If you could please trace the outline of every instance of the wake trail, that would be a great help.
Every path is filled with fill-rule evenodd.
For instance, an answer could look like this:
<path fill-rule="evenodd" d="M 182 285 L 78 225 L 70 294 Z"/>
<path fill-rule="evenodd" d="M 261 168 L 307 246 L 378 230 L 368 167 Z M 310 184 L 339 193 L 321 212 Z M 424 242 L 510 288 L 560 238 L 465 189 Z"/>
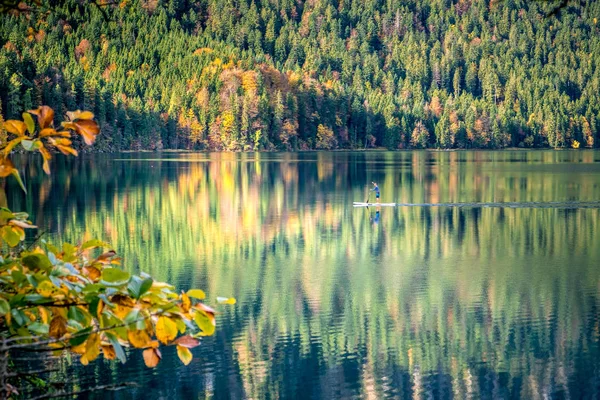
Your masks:
<path fill-rule="evenodd" d="M 538 208 L 561 209 L 596 209 L 600 208 L 600 201 L 564 201 L 562 202 L 469 202 L 447 203 L 395 203 L 395 206 L 400 207 L 449 207 L 472 208 Z"/>

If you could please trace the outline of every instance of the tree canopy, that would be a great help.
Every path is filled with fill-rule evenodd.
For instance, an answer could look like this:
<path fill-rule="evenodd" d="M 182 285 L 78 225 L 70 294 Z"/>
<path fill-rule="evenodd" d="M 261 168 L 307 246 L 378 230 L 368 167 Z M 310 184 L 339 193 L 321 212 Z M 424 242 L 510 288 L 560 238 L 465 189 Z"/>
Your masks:
<path fill-rule="evenodd" d="M 101 150 L 176 148 L 230 150 L 388 147 L 392 149 L 418 147 L 454 148 L 553 147 L 596 147 L 600 128 L 600 107 L 597 94 L 600 87 L 599 2 L 570 2 L 563 6 L 551 2 L 462 0 L 407 1 L 317 0 L 312 1 L 228 0 L 125 0 L 118 5 L 101 9 L 71 0 L 55 4 L 55 13 L 34 12 L 26 18 L 9 15 L 0 16 L 0 96 L 7 118 L 15 118 L 21 110 L 47 103 L 61 115 L 68 109 L 92 109 L 105 133 L 95 148 Z"/>

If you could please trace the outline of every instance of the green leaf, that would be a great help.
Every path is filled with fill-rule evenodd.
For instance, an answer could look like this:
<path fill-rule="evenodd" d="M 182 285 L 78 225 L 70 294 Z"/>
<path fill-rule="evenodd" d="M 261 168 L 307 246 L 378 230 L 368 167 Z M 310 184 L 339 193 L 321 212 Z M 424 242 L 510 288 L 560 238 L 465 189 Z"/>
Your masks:
<path fill-rule="evenodd" d="M 22 264 L 32 269 L 37 269 L 48 270 L 52 268 L 52 263 L 48 257 L 44 254 L 35 253 L 26 256 L 22 258 Z"/>
<path fill-rule="evenodd" d="M 58 259 L 57 259 L 55 254 L 52 252 L 48 252 L 47 254 L 48 258 L 52 265 L 54 265 L 58 263 Z"/>
<path fill-rule="evenodd" d="M 20 142 L 22 143 L 21 144 L 24 149 L 28 151 L 32 151 L 34 147 L 34 141 L 30 140 L 24 140 Z"/>
<path fill-rule="evenodd" d="M 102 270 L 102 283 L 108 286 L 121 286 L 126 284 L 129 282 L 131 275 L 127 272 L 117 268 L 106 268 Z"/>
<path fill-rule="evenodd" d="M 120 344 L 116 335 L 108 331 L 104 333 L 108 339 L 113 346 L 117 357 L 122 363 L 126 363 L 126 356 L 121 344 Z"/>
<path fill-rule="evenodd" d="M 53 253 L 55 254 L 59 254 L 61 252 L 58 248 L 51 244 L 47 244 L 46 247 L 48 251 Z"/>
<path fill-rule="evenodd" d="M 25 112 L 23 112 L 22 115 L 24 121 L 26 125 L 27 129 L 30 134 L 33 134 L 35 130 L 35 125 L 34 121 L 32 117 L 29 113 Z"/>
<path fill-rule="evenodd" d="M 17 294 L 11 298 L 9 302 L 10 302 L 11 307 L 17 307 L 25 304 L 25 300 L 24 299 L 25 295 L 23 294 Z"/>
<path fill-rule="evenodd" d="M 19 244 L 21 240 L 21 236 L 14 230 L 13 230 L 11 226 L 6 225 L 2 227 L 1 233 L 2 237 L 7 244 L 11 247 L 15 247 Z"/>
<path fill-rule="evenodd" d="M 27 194 L 27 191 L 21 178 L 18 170 L 14 169 L 12 172 L 12 174 L 15 178 L 20 186 L 24 193 Z"/>
<path fill-rule="evenodd" d="M 15 218 L 15 214 L 10 211 L 9 209 L 3 207 L 1 208 L 0 209 L 0 225 L 5 225 L 9 222 L 8 221 L 14 218 Z"/>
<path fill-rule="evenodd" d="M 0 315 L 6 315 L 10 310 L 10 306 L 8 302 L 4 299 L 0 298 Z"/>
<path fill-rule="evenodd" d="M 79 322 L 75 320 L 71 319 L 70 318 L 67 322 L 68 327 L 69 327 L 78 331 L 81 330 L 85 329 L 85 326 Z"/>
<path fill-rule="evenodd" d="M 85 328 L 73 334 L 73 338 L 69 340 L 69 344 L 73 346 L 77 346 L 83 344 L 87 339 L 92 331 L 92 326 Z"/>
<path fill-rule="evenodd" d="M 15 322 L 20 326 L 25 325 L 25 324 L 28 319 L 22 311 L 13 308 L 11 311 L 11 314 Z"/>
<path fill-rule="evenodd" d="M 37 322 L 36 322 L 29 325 L 28 328 L 31 332 L 37 334 L 41 335 L 45 335 L 49 333 L 49 326 L 50 325 Z"/>
<path fill-rule="evenodd" d="M 215 326 L 212 319 L 208 315 L 202 311 L 198 311 L 195 316 L 194 320 L 199 328 L 203 331 L 203 334 L 209 336 L 213 334 L 215 330 Z"/>
<path fill-rule="evenodd" d="M 136 327 L 138 330 L 142 330 L 146 329 L 146 320 L 139 318 L 136 323 Z"/>
<path fill-rule="evenodd" d="M 186 294 L 190 297 L 202 300 L 206 298 L 205 292 L 199 289 L 190 289 Z"/>
<path fill-rule="evenodd" d="M 37 294 L 29 294 L 24 297 L 24 300 L 28 303 L 36 304 L 40 304 L 53 303 L 55 300 L 52 298 L 44 297 L 43 295 Z"/>
<path fill-rule="evenodd" d="M 68 312 L 68 318 L 76 321 L 86 326 L 88 319 L 86 315 L 82 309 L 76 306 L 70 306 Z"/>
<path fill-rule="evenodd" d="M 88 294 L 93 293 L 99 293 L 104 286 L 98 283 L 94 284 L 89 284 L 85 286 L 82 290 L 82 293 Z"/>
<path fill-rule="evenodd" d="M 11 276 L 13 280 L 16 284 L 20 286 L 22 283 L 27 281 L 27 277 L 24 273 L 19 270 L 14 270 L 11 272 Z"/>
<path fill-rule="evenodd" d="M 134 308 L 127 314 L 123 320 L 124 325 L 125 324 L 129 326 L 127 327 L 130 328 L 136 328 L 128 325 L 132 324 L 136 323 L 139 317 L 139 314 L 140 310 L 136 308 Z"/>
<path fill-rule="evenodd" d="M 139 277 L 133 276 L 128 285 L 128 290 L 132 297 L 138 299 L 151 288 L 153 281 L 151 278 L 148 278 L 143 280 Z"/>
<path fill-rule="evenodd" d="M 97 317 L 98 308 L 100 300 L 98 297 L 93 297 L 89 300 L 87 296 L 86 298 L 86 302 L 87 300 L 89 305 L 88 307 L 89 311 L 93 318 Z"/>
<path fill-rule="evenodd" d="M 107 248 L 111 246 L 107 243 L 97 239 L 93 239 L 86 242 L 82 245 L 81 246 L 81 251 L 85 250 L 98 247 Z"/>
<path fill-rule="evenodd" d="M 63 246 L 63 261 L 66 262 L 71 262 L 76 260 L 77 259 L 76 255 L 77 249 L 78 248 L 69 243 L 64 243 Z"/>

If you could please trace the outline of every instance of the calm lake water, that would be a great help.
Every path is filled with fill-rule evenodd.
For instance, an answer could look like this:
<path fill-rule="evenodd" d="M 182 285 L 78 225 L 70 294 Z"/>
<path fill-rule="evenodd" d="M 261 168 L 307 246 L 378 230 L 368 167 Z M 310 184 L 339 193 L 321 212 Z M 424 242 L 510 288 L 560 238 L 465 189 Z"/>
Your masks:
<path fill-rule="evenodd" d="M 52 163 L 53 175 L 45 179 L 35 165 L 22 163 L 31 195 L 28 201 L 12 183 L 7 192 L 10 208 L 27 210 L 52 241 L 97 237 L 111 242 L 131 271 L 145 271 L 184 290 L 193 287 L 205 289 L 209 297 L 235 296 L 236 306 L 220 306 L 217 334 L 192 351 L 195 359 L 185 368 L 171 349 L 164 350 L 162 363 L 154 371 L 144 366 L 141 352 L 131 351 L 126 365 L 101 361 L 84 368 L 77 362 L 60 364 L 65 374 L 76 379 L 76 388 L 127 381 L 139 384 L 137 388 L 96 394 L 97 398 L 142 399 L 250 398 L 259 399 L 298 398 L 505 398 L 600 398 L 600 151 L 522 151 L 466 152 L 365 152 L 245 154 L 203 153 L 125 154 L 105 156 L 83 156 L 70 162 L 60 157 Z M 382 201 L 421 204 L 403 207 L 353 208 L 352 201 L 365 201 L 371 180 L 381 184 Z M 442 207 L 422 206 L 431 203 L 448 203 Z M 455 203 L 472 203 L 459 208 Z"/>

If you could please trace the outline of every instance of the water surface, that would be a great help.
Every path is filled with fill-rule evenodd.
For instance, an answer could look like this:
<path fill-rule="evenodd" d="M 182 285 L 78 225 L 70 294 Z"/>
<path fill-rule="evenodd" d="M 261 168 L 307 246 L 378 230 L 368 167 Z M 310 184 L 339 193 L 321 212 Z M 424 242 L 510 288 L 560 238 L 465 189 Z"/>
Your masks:
<path fill-rule="evenodd" d="M 127 399 L 226 398 L 564 398 L 598 398 L 600 394 L 600 152 L 586 151 L 370 152 L 234 154 L 220 153 L 119 154 L 55 160 L 51 179 L 44 178 L 31 161 L 22 163 L 31 196 L 28 202 L 12 184 L 8 189 L 8 202 L 13 209 L 26 209 L 53 241 L 96 237 L 111 241 L 131 271 L 146 271 L 158 279 L 173 282 L 179 289 L 204 288 L 210 298 L 233 295 L 239 302 L 218 316 L 218 333 L 193 350 L 194 361 L 183 368 L 174 351 L 164 350 L 162 363 L 154 371 L 144 367 L 141 353 L 132 351 L 125 366 L 99 361 L 87 367 L 62 365 L 67 375 L 76 377 L 76 387 L 127 381 L 136 382 L 140 387 L 96 396 Z M 367 200 L 370 181 L 379 182 L 383 202 L 407 203 L 403 207 L 353 208 L 352 202 Z"/>

